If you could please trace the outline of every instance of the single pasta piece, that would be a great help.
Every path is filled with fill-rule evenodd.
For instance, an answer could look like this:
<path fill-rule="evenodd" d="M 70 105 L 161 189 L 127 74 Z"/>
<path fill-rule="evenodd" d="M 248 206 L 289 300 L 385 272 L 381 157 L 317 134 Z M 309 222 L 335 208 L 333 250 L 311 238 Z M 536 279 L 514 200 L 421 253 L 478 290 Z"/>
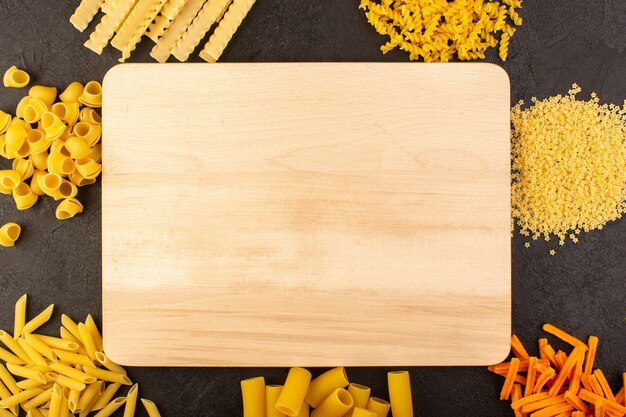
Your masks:
<path fill-rule="evenodd" d="M 139 0 L 113 39 L 111 44 L 122 52 L 121 63 L 131 56 L 130 55 L 151 23 L 164 5 L 167 0 Z"/>
<path fill-rule="evenodd" d="M 77 353 L 71 352 L 66 351 L 61 349 L 53 349 L 54 355 L 58 356 L 57 357 L 57 361 L 62 361 L 79 365 L 88 366 L 94 366 L 94 363 L 85 355 Z"/>
<path fill-rule="evenodd" d="M 89 405 L 94 405 L 91 403 L 104 393 L 104 382 L 98 381 L 95 383 L 90 385 L 82 392 L 77 405 L 77 410 L 81 410 L 78 412 L 90 411 Z"/>
<path fill-rule="evenodd" d="M 232 37 L 255 2 L 255 0 L 233 0 L 233 2 L 216 29 L 200 53 L 200 57 L 209 62 L 214 63 L 219 59 Z"/>
<path fill-rule="evenodd" d="M 21 233 L 21 228 L 18 224 L 13 222 L 9 222 L 0 227 L 0 246 L 9 247 L 14 247 L 15 243 L 19 238 Z M 18 306 L 16 303 L 16 314 L 17 312 Z M 18 322 L 16 321 L 15 325 L 18 326 Z M 23 323 L 21 326 L 23 327 Z M 24 303 L 25 305 L 25 298 Z"/>
<path fill-rule="evenodd" d="M 58 138 L 64 133 L 66 126 L 60 118 L 51 112 L 47 112 L 42 115 L 41 120 L 41 126 L 45 132 L 46 136 L 49 140 L 53 140 Z"/>
<path fill-rule="evenodd" d="M 32 161 L 29 159 L 20 159 L 18 158 L 13 161 L 12 165 L 12 169 L 20 174 L 21 182 L 31 177 L 34 173 L 34 167 Z"/>
<path fill-rule="evenodd" d="M 127 394 L 123 417 L 134 417 L 138 395 L 138 384 L 134 384 L 130 389 Z"/>
<path fill-rule="evenodd" d="M 198 13 L 202 8 L 206 1 L 207 0 L 188 0 L 179 13 L 162 36 L 158 40 L 156 44 L 151 51 L 150 55 L 159 62 L 164 63 L 169 57 L 173 48 L 176 46 L 177 42 L 185 32 Z"/>
<path fill-rule="evenodd" d="M 82 187 L 88 185 L 93 184 L 97 181 L 96 180 L 95 178 L 91 179 L 87 179 L 82 176 L 79 172 L 76 171 L 70 175 L 69 180 L 78 187 Z"/>
<path fill-rule="evenodd" d="M 21 334 L 25 324 L 26 312 L 27 298 L 27 294 L 22 295 L 15 304 L 14 323 L 14 339 L 17 340 Z M 19 226 L 17 226 L 18 236 L 19 238 Z"/>
<path fill-rule="evenodd" d="M 325 398 L 321 404 L 312 411 L 311 416 L 314 417 L 341 417 L 352 408 L 353 404 L 352 396 L 343 388 L 336 388 L 329 396 Z"/>
<path fill-rule="evenodd" d="M 0 111 L 0 135 L 4 134 L 8 128 L 10 124 L 12 119 L 11 115 L 8 114 L 2 111 Z"/>
<path fill-rule="evenodd" d="M 101 380 L 106 381 L 123 384 L 124 385 L 132 385 L 131 380 L 125 375 L 115 372 L 94 367 L 88 366 L 83 366 L 83 370 L 89 375 L 93 376 Z"/>
<path fill-rule="evenodd" d="M 74 136 L 67 139 L 65 143 L 65 147 L 68 151 L 70 153 L 70 157 L 74 159 L 87 158 L 92 152 L 92 148 L 82 139 Z"/>
<path fill-rule="evenodd" d="M 90 410 L 95 411 L 99 410 L 103 408 L 110 402 L 112 398 L 118 390 L 122 384 L 114 383 L 108 385 L 104 391 L 93 405 Z"/>
<path fill-rule="evenodd" d="M 17 187 L 12 190 L 12 195 L 15 202 L 18 210 L 26 210 L 32 207 L 37 201 L 39 197 L 33 192 L 27 184 L 22 182 Z"/>
<path fill-rule="evenodd" d="M 51 348 L 39 339 L 37 335 L 29 334 L 24 334 L 24 338 L 29 345 L 38 352 L 45 357 L 51 360 L 54 360 L 54 356 Z"/>
<path fill-rule="evenodd" d="M 25 324 L 23 330 L 23 334 L 29 334 L 33 332 L 48 321 L 52 314 L 54 308 L 54 304 L 51 304 L 39 314 Z"/>
<path fill-rule="evenodd" d="M 78 329 L 81 342 L 85 348 L 90 359 L 95 360 L 96 347 L 92 336 L 87 327 L 82 323 L 78 323 Z M 117 380 L 112 382 L 118 382 Z"/>
<path fill-rule="evenodd" d="M 95 355 L 95 359 L 99 365 L 103 366 L 109 370 L 123 375 L 127 375 L 126 371 L 123 367 L 116 363 L 112 361 L 102 352 L 96 350 Z M 102 347 L 100 344 L 100 348 Z"/>
<path fill-rule="evenodd" d="M 10 373 L 4 366 L 0 364 L 0 379 L 4 384 L 13 396 L 14 395 L 18 394 L 21 390 L 17 385 L 16 381 Z"/>
<path fill-rule="evenodd" d="M 266 395 L 265 402 L 266 408 L 265 417 L 283 417 L 286 415 L 279 411 L 276 407 L 276 402 L 283 388 L 283 385 L 266 385 L 265 390 Z"/>
<path fill-rule="evenodd" d="M 19 338 L 15 341 L 17 341 L 18 345 L 22 348 L 31 359 L 31 363 L 42 366 L 47 367 L 48 363 L 44 357 L 27 343 L 24 338 Z"/>
<path fill-rule="evenodd" d="M 28 130 L 26 140 L 29 146 L 30 152 L 29 159 L 33 160 L 33 155 L 37 155 L 45 153 L 48 149 L 52 143 L 45 137 L 45 133 L 41 130 L 37 129 L 33 129 L 29 131 Z M 45 166 L 43 169 L 46 170 Z"/>
<path fill-rule="evenodd" d="M 69 388 L 71 390 L 76 390 L 81 391 L 85 389 L 86 386 L 87 385 L 79 381 L 73 379 L 64 375 L 60 375 L 54 372 L 49 372 L 45 375 L 52 380 L 57 384 L 61 386 Z"/>
<path fill-rule="evenodd" d="M 102 129 L 101 125 L 93 125 L 87 122 L 83 122 L 81 121 L 74 126 L 72 132 L 76 137 L 80 138 L 86 142 L 90 147 L 94 146 L 100 140 L 101 136 Z"/>
<path fill-rule="evenodd" d="M 97 413 L 96 413 L 94 417 L 108 417 L 124 404 L 126 401 L 126 397 L 118 397 L 110 402 Z"/>
<path fill-rule="evenodd" d="M 91 335 L 95 345 L 97 352 L 103 352 L 103 345 L 102 336 L 99 331 L 95 322 L 89 313 L 85 321 L 85 325 L 87 329 Z M 101 355 L 105 358 L 107 357 L 104 354 Z M 123 370 L 119 372 L 126 374 Z"/>
<path fill-rule="evenodd" d="M 30 76 L 24 70 L 20 70 L 15 66 L 11 66 L 5 73 L 3 78 L 3 82 L 5 87 L 18 88 L 24 88 L 29 84 L 30 80 Z"/>
<path fill-rule="evenodd" d="M 352 417 L 377 417 L 376 413 L 374 412 L 361 407 L 354 407 L 352 411 Z"/>
<path fill-rule="evenodd" d="M 14 170 L 2 170 L 0 173 L 0 185 L 8 190 L 12 190 L 18 187 L 21 181 L 21 177 L 20 173 Z"/>
<path fill-rule="evenodd" d="M 240 383 L 242 395 L 243 407 L 243 417 L 265 417 L 266 407 L 265 401 L 266 399 L 266 394 L 265 381 L 263 377 L 256 377 L 241 381 Z"/>
<path fill-rule="evenodd" d="M 39 177 L 38 185 L 42 192 L 49 196 L 53 197 L 58 194 L 58 190 L 63 182 L 63 178 L 59 174 L 55 173 L 48 173 Z"/>
<path fill-rule="evenodd" d="M 105 0 L 82 0 L 80 4 L 73 14 L 70 18 L 70 21 L 75 28 L 82 32 L 84 31 L 92 20 L 102 4 Z"/>
<path fill-rule="evenodd" d="M 102 169 L 102 165 L 93 160 L 89 158 L 82 158 L 75 161 L 76 169 L 80 174 L 82 176 L 87 179 L 95 179 L 100 174 Z"/>
<path fill-rule="evenodd" d="M 51 387 L 38 395 L 30 399 L 22 404 L 22 405 L 25 410 L 29 410 L 36 407 L 48 402 L 51 398 L 53 388 Z"/>
<path fill-rule="evenodd" d="M 391 407 L 390 403 L 387 401 L 379 398 L 373 397 L 369 397 L 367 405 L 367 409 L 374 412 L 378 417 L 387 417 L 389 411 Z"/>
<path fill-rule="evenodd" d="M 311 380 L 311 373 L 303 368 L 295 367 L 290 369 L 283 388 L 276 401 L 275 408 L 281 413 L 288 416 L 297 416 L 304 400 Z"/>
<path fill-rule="evenodd" d="M 137 0 L 120 0 L 115 2 L 111 1 L 108 1 L 104 4 L 113 4 L 114 2 L 115 7 L 111 7 L 111 10 L 103 16 L 101 20 L 84 45 L 96 53 L 101 54 L 104 48 L 116 31 L 122 24 L 135 5 Z"/>
<path fill-rule="evenodd" d="M 338 388 L 345 388 L 349 383 L 344 367 L 336 367 L 320 375 L 311 381 L 305 396 L 305 400 L 313 407 L 315 408 L 321 404 L 324 399 Z"/>
<path fill-rule="evenodd" d="M 38 381 L 42 384 L 46 383 L 46 379 L 43 374 L 43 373 L 34 369 L 12 364 L 7 364 L 7 368 L 11 374 L 24 378 L 33 380 Z"/>
<path fill-rule="evenodd" d="M 22 111 L 24 120 L 28 123 L 34 124 L 38 122 L 46 111 L 48 111 L 48 105 L 41 100 L 36 98 L 29 98 L 25 106 Z"/>
<path fill-rule="evenodd" d="M 101 116 L 92 108 L 88 107 L 84 107 L 80 112 L 79 116 L 79 120 L 82 122 L 86 122 L 93 125 L 100 125 L 102 121 Z"/>
<path fill-rule="evenodd" d="M 394 371 L 392 372 L 388 372 L 388 385 L 389 395 L 392 413 L 394 417 L 412 417 L 413 415 L 411 390 L 409 374 L 407 371 Z"/>
<path fill-rule="evenodd" d="M 83 212 L 83 207 L 81 203 L 77 199 L 73 198 L 69 198 L 61 201 L 57 207 L 55 213 L 57 219 L 61 220 L 65 220 L 74 217 L 75 215 Z"/>
<path fill-rule="evenodd" d="M 76 390 L 70 390 L 67 401 L 68 406 L 69 410 L 73 413 L 75 413 L 80 394 L 80 391 Z"/>
<path fill-rule="evenodd" d="M 64 103 L 74 103 L 78 102 L 78 98 L 82 95 L 84 88 L 83 84 L 79 82 L 73 82 L 68 85 L 64 91 L 59 95 L 59 99 Z"/>
<path fill-rule="evenodd" d="M 212 26 L 218 21 L 228 8 L 232 0 L 214 0 L 206 2 L 187 30 L 178 41 L 175 47 L 173 48 L 172 53 L 179 61 L 186 61 L 189 56 Z"/>
<path fill-rule="evenodd" d="M 149 416 L 150 417 L 160 417 L 160 414 L 157 407 L 156 407 L 155 403 L 149 400 L 145 399 L 142 398 L 141 401 Z"/>
<path fill-rule="evenodd" d="M 88 157 L 89 158 L 97 162 L 97 163 L 101 163 L 102 159 L 102 145 L 103 144 L 99 143 L 95 145 L 94 145 L 91 152 Z"/>
<path fill-rule="evenodd" d="M 78 121 L 79 115 L 79 102 L 69 103 L 59 102 L 52 105 L 51 112 L 58 117 L 69 126 L 73 126 Z"/>
<path fill-rule="evenodd" d="M 56 87 L 53 87 L 36 85 L 30 88 L 28 94 L 31 99 L 37 99 L 43 101 L 49 110 L 56 99 L 57 95 L 57 91 Z"/>
<path fill-rule="evenodd" d="M 80 340 L 80 335 L 79 331 L 78 326 L 70 317 L 64 314 L 61 317 L 61 322 L 63 327 L 64 327 L 78 340 Z"/>
<path fill-rule="evenodd" d="M 52 363 L 48 365 L 50 369 L 55 370 L 59 375 L 64 375 L 82 383 L 87 384 L 91 384 L 96 382 L 96 378 L 72 367 L 61 363 Z"/>
<path fill-rule="evenodd" d="M 28 400 L 38 395 L 43 391 L 38 388 L 32 388 L 20 392 L 6 399 L 0 401 L 0 407 L 7 408 L 12 408 L 12 407 Z"/>
<path fill-rule="evenodd" d="M 47 161 L 48 170 L 50 173 L 57 174 L 61 176 L 67 176 L 73 173 L 76 168 L 77 170 L 77 165 L 70 157 L 65 155 L 60 151 L 52 151 L 49 155 Z"/>
<path fill-rule="evenodd" d="M 91 81 L 86 84 L 82 93 L 77 100 L 84 105 L 93 108 L 98 108 L 102 106 L 102 88 L 101 84 L 96 81 Z"/>
<path fill-rule="evenodd" d="M 25 158 L 29 153 L 29 147 L 27 141 L 27 132 L 25 128 L 20 124 L 12 124 L 7 130 L 5 137 L 5 145 L 7 154 L 12 158 L 18 157 Z"/>
<path fill-rule="evenodd" d="M 363 385 L 354 383 L 349 383 L 347 391 L 353 397 L 354 407 L 367 408 L 368 401 L 371 393 L 371 389 Z"/>
<path fill-rule="evenodd" d="M 303 402 L 301 408 L 300 406 L 300 411 L 297 417 L 309 417 L 309 404 L 304 401 Z"/>

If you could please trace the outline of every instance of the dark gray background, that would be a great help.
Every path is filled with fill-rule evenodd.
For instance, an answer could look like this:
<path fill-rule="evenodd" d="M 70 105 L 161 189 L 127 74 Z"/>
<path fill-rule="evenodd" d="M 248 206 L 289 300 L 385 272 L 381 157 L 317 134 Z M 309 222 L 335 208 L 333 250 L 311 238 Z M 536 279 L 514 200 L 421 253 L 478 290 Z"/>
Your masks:
<path fill-rule="evenodd" d="M 513 329 L 527 345 L 534 347 L 544 322 L 551 322 L 585 339 L 592 333 L 600 337 L 597 361 L 616 388 L 620 371 L 626 371 L 626 287 L 626 219 L 608 224 L 604 230 L 585 234 L 577 245 L 568 243 L 553 256 L 548 256 L 549 245 L 540 242 L 525 250 L 522 239 L 513 238 Z M 512 40 L 509 60 L 503 64 L 492 50 L 487 60 L 501 65 L 510 73 L 513 101 L 564 93 L 574 81 L 581 85 L 585 92 L 596 91 L 604 101 L 622 104 L 626 96 L 626 2 L 622 0 L 526 0 L 521 13 L 525 23 Z M 0 222 L 17 221 L 23 226 L 23 235 L 15 249 L 0 249 L 0 328 L 12 330 L 13 304 L 22 293 L 30 294 L 30 314 L 56 302 L 55 323 L 47 329 L 58 332 L 59 310 L 79 319 L 92 312 L 99 322 L 101 301 L 100 184 L 80 190 L 79 198 L 85 205 L 85 214 L 61 223 L 54 218 L 54 203 L 47 198 L 25 213 L 16 211 L 10 197 L 0 195 Z M 378 49 L 383 40 L 366 22 L 356 0 L 259 0 L 225 52 L 221 61 L 406 61 L 406 54 L 397 52 L 383 56 Z M 29 71 L 34 82 L 61 87 L 74 80 L 100 79 L 116 63 L 119 53 L 109 47 L 100 57 L 82 46 L 94 25 L 81 35 L 67 21 L 79 1 L 33 0 L 0 0 L 0 71 L 14 64 Z M 140 395 L 155 400 L 165 416 L 241 416 L 239 379 L 264 374 L 269 383 L 282 383 L 286 369 L 248 369 L 218 368 L 194 369 L 132 368 L 129 375 L 141 384 Z M 411 369 L 416 416 L 466 417 L 512 416 L 509 406 L 497 399 L 502 380 L 480 367 Z M 372 386 L 376 395 L 386 397 L 386 368 L 348 369 L 351 380 Z M 12 112 L 24 90 L 1 89 L 0 109 Z M 130 61 L 149 62 L 150 40 L 144 40 Z M 399 117 L 398 109 L 380 109 L 392 118 Z"/>

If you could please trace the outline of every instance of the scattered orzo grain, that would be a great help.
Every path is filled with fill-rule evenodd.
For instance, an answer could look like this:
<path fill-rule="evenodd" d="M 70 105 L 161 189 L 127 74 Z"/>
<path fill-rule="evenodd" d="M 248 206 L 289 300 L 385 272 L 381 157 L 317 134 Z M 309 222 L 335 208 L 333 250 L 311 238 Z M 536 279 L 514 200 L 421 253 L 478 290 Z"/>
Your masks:
<path fill-rule="evenodd" d="M 540 101 L 534 98 L 530 107 L 523 109 L 523 101 L 512 109 L 512 217 L 522 234 L 536 239 L 542 236 L 547 240 L 556 235 L 562 246 L 567 238 L 577 243 L 579 232 L 601 229 L 607 222 L 621 218 L 626 209 L 626 100 L 623 108 L 613 104 L 600 104 L 597 96 L 592 93 L 589 101 L 576 100 L 576 95 L 582 90 L 575 84 L 566 96 L 557 95 Z"/>

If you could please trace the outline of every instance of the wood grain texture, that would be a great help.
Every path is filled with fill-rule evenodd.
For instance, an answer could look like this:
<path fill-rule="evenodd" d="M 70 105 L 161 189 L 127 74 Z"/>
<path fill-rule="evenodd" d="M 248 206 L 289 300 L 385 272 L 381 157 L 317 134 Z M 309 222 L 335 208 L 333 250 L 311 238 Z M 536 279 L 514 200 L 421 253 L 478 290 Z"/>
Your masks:
<path fill-rule="evenodd" d="M 164 65 L 124 64 L 111 70 L 104 80 L 103 263 L 103 316 L 105 349 L 114 361 L 135 366 L 249 366 L 479 365 L 498 362 L 508 353 L 510 330 L 510 219 L 509 84 L 505 73 L 494 65 L 481 64 L 172 64 Z"/>

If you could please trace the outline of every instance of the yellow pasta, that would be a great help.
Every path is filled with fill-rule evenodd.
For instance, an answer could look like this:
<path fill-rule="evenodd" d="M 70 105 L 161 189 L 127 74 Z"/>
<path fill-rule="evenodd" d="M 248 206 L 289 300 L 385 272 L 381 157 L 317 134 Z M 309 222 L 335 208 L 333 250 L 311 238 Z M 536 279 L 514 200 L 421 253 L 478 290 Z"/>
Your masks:
<path fill-rule="evenodd" d="M 103 352 L 103 344 L 102 337 L 92 316 L 89 314 L 85 321 L 85 325 L 91 336 L 96 348 L 96 352 Z M 107 357 L 103 354 L 102 354 L 105 358 Z M 123 370 L 121 371 L 126 373 Z"/>
<path fill-rule="evenodd" d="M 24 110 L 25 108 L 28 104 L 31 98 L 28 96 L 24 96 L 18 103 L 16 107 L 16 117 L 12 119 L 12 123 L 10 124 L 19 124 L 17 123 L 24 125 L 25 121 L 22 120 L 24 115 Z"/>
<path fill-rule="evenodd" d="M 48 417 L 60 417 L 60 411 L 62 403 L 63 394 L 63 390 L 61 386 L 54 384 L 52 391 L 50 402 L 49 411 Z"/>
<path fill-rule="evenodd" d="M 88 157 L 89 158 L 99 163 L 102 161 L 102 145 L 103 144 L 99 143 L 95 145 L 94 145 L 91 152 Z"/>
<path fill-rule="evenodd" d="M 37 335 L 38 339 L 40 340 L 48 346 L 52 347 L 50 348 L 63 349 L 69 351 L 75 351 L 79 348 L 79 344 L 74 341 L 70 341 L 60 338 L 44 335 Z"/>
<path fill-rule="evenodd" d="M 79 103 L 76 102 L 70 103 L 59 102 L 52 105 L 51 112 L 61 119 L 62 121 L 72 127 L 78 121 L 79 115 Z"/>
<path fill-rule="evenodd" d="M 17 187 L 12 190 L 12 195 L 15 202 L 18 210 L 26 210 L 32 207 L 37 201 L 39 197 L 33 192 L 27 184 L 22 182 Z"/>
<path fill-rule="evenodd" d="M 391 406 L 389 402 L 385 400 L 378 398 L 374 397 L 370 397 L 368 400 L 367 409 L 374 412 L 377 417 L 387 417 L 389 411 Z"/>
<path fill-rule="evenodd" d="M 120 27 L 135 4 L 137 0 L 110 0 L 105 4 L 110 5 L 110 11 L 103 16 L 100 23 L 96 27 L 84 45 L 96 53 L 101 54 L 104 48 L 114 34 L 116 30 Z"/>
<path fill-rule="evenodd" d="M 57 91 L 56 87 L 53 87 L 36 85 L 30 88 L 28 94 L 31 99 L 38 99 L 46 105 L 49 110 L 56 99 L 57 95 Z"/>
<path fill-rule="evenodd" d="M 105 407 L 111 400 L 119 388 L 120 388 L 121 384 L 117 383 L 113 383 L 108 385 L 104 391 L 98 398 L 96 402 L 93 405 L 91 409 L 92 411 L 96 411 L 101 409 Z"/>
<path fill-rule="evenodd" d="M 202 39 L 207 31 L 217 22 L 231 3 L 232 0 L 215 0 L 206 2 L 187 30 L 178 41 L 175 47 L 173 48 L 172 53 L 179 61 L 186 61 L 190 55 Z"/>
<path fill-rule="evenodd" d="M 19 157 L 23 158 L 27 156 L 29 152 L 29 147 L 27 141 L 27 132 L 23 125 L 19 124 L 12 124 L 7 130 L 5 137 L 5 145 L 7 154 L 12 158 Z"/>
<path fill-rule="evenodd" d="M 0 399 L 4 400 L 12 396 L 13 394 L 7 389 L 3 383 L 0 383 Z M 10 412 L 14 415 L 9 417 L 12 417 L 17 416 L 19 411 L 19 406 L 16 405 L 11 408 L 10 407 Z M 9 411 L 1 408 L 0 409 L 7 411 Z"/>
<path fill-rule="evenodd" d="M 282 413 L 289 416 L 297 416 L 310 384 L 311 380 L 311 373 L 303 368 L 295 367 L 290 369 L 282 391 L 276 402 L 276 409 Z"/>
<path fill-rule="evenodd" d="M 100 125 L 102 121 L 101 116 L 92 108 L 88 107 L 84 107 L 79 114 L 79 120 L 82 122 L 86 122 L 93 125 Z"/>
<path fill-rule="evenodd" d="M 108 417 L 124 404 L 126 401 L 126 397 L 118 397 L 110 402 L 97 413 L 93 416 L 96 417 Z"/>
<path fill-rule="evenodd" d="M 158 40 L 165 32 L 171 23 L 171 20 L 166 17 L 162 15 L 158 15 L 150 25 L 147 30 L 146 34 L 150 39 L 156 43 Z"/>
<path fill-rule="evenodd" d="M 166 0 L 139 0 L 126 19 L 112 41 L 111 44 L 122 52 L 121 63 L 130 57 L 131 52 L 133 51 L 150 24 L 161 10 Z"/>
<path fill-rule="evenodd" d="M 21 176 L 18 171 L 12 170 L 0 170 L 0 185 L 4 187 L 9 190 L 13 190 L 20 184 L 21 180 Z"/>
<path fill-rule="evenodd" d="M 71 352 L 66 351 L 61 349 L 51 349 L 57 357 L 59 361 L 81 365 L 90 366 L 94 366 L 94 363 L 90 360 L 88 356 L 82 354 Z"/>
<path fill-rule="evenodd" d="M 97 381 L 86 388 L 81 394 L 76 408 L 76 412 L 81 412 L 85 411 L 89 412 L 91 410 L 90 406 L 93 406 L 95 401 L 103 394 L 104 390 L 104 383 L 101 381 Z"/>
<path fill-rule="evenodd" d="M 276 402 L 283 388 L 283 385 L 267 385 L 265 388 L 265 392 L 266 396 L 265 401 L 266 409 L 265 413 L 265 417 L 282 417 L 286 416 L 276 408 Z"/>
<path fill-rule="evenodd" d="M 0 110 L 0 135 L 4 134 L 8 128 L 10 124 L 12 119 L 11 115 L 4 112 Z"/>
<path fill-rule="evenodd" d="M 93 376 L 101 380 L 111 382 L 117 383 L 125 385 L 131 385 L 131 381 L 126 375 L 111 371 L 89 366 L 83 366 L 83 370 L 89 375 Z"/>
<path fill-rule="evenodd" d="M 77 160 L 76 159 L 75 164 L 76 169 L 80 174 L 80 175 L 87 179 L 94 179 L 100 175 L 102 169 L 102 165 L 90 158 L 81 158 Z"/>
<path fill-rule="evenodd" d="M 141 399 L 143 405 L 147 412 L 149 417 L 160 417 L 160 414 L 157 407 L 156 407 L 155 403 L 149 400 L 145 399 Z"/>
<path fill-rule="evenodd" d="M 39 121 L 45 112 L 48 111 L 48 106 L 42 100 L 35 98 L 30 98 L 26 103 L 23 109 L 23 119 L 28 123 L 34 124 Z"/>
<path fill-rule="evenodd" d="M 43 373 L 34 369 L 23 366 L 11 364 L 7 364 L 7 368 L 9 372 L 14 375 L 24 378 L 33 380 L 38 381 L 42 384 L 46 383 L 46 379 L 43 374 Z"/>
<path fill-rule="evenodd" d="M 70 389 L 71 390 L 76 390 L 80 391 L 85 390 L 86 384 L 69 377 L 65 375 L 61 375 L 53 372 L 48 372 L 47 374 L 55 383 L 59 385 Z"/>
<path fill-rule="evenodd" d="M 200 57 L 209 62 L 214 63 L 219 59 L 234 34 L 254 4 L 256 0 L 233 0 L 232 4 L 200 53 Z"/>
<path fill-rule="evenodd" d="M 92 20 L 102 4 L 105 0 L 82 0 L 80 4 L 73 14 L 70 18 L 70 21 L 75 28 L 82 32 L 84 31 Z"/>
<path fill-rule="evenodd" d="M 101 84 L 96 81 L 91 81 L 86 84 L 82 93 L 77 100 L 84 105 L 93 108 L 98 108 L 102 106 L 102 88 Z"/>
<path fill-rule="evenodd" d="M 54 173 L 48 173 L 39 177 L 38 185 L 42 192 L 49 196 L 53 197 L 58 194 L 58 190 L 63 182 L 61 175 Z"/>
<path fill-rule="evenodd" d="M 93 338 L 87 327 L 83 323 L 79 323 L 78 326 L 79 337 L 82 344 L 85 348 L 90 359 L 95 360 L 96 346 L 93 340 Z M 117 382 L 116 380 L 112 382 Z"/>
<path fill-rule="evenodd" d="M 79 398 L 80 394 L 80 391 L 76 390 L 70 390 L 67 401 L 68 406 L 69 410 L 73 413 L 75 413 Z"/>
<path fill-rule="evenodd" d="M 30 154 L 29 158 L 33 161 L 33 155 L 37 155 L 45 153 L 48 149 L 52 143 L 45 137 L 45 133 L 41 130 L 37 129 L 33 129 L 27 132 L 26 140 L 29 146 Z M 37 169 L 42 169 L 41 167 Z M 32 162 L 35 163 L 35 161 Z"/>
<path fill-rule="evenodd" d="M 55 196 L 52 197 L 57 200 L 74 198 L 77 194 L 78 190 L 76 185 L 67 180 L 63 180 Z"/>
<path fill-rule="evenodd" d="M 346 387 L 349 383 L 344 367 L 336 367 L 322 374 L 311 381 L 305 396 L 305 400 L 314 408 L 318 406 L 324 399 L 338 388 Z"/>
<path fill-rule="evenodd" d="M 22 338 L 18 338 L 17 341 L 18 345 L 22 348 L 31 360 L 30 364 L 31 363 L 38 365 L 45 366 L 47 367 L 48 364 L 46 360 L 38 351 L 33 348 Z"/>
<path fill-rule="evenodd" d="M 135 414 L 136 404 L 138 396 L 138 385 L 134 384 L 130 389 L 127 394 L 123 417 L 134 417 Z"/>
<path fill-rule="evenodd" d="M 12 169 L 19 174 L 20 174 L 21 182 L 31 177 L 34 173 L 34 169 L 33 162 L 29 159 L 22 159 L 18 158 L 13 161 L 12 165 Z"/>
<path fill-rule="evenodd" d="M 96 125 L 81 121 L 75 125 L 72 131 L 73 134 L 84 141 L 90 146 L 94 146 L 100 139 L 102 130 L 101 125 Z"/>
<path fill-rule="evenodd" d="M 69 153 L 71 158 L 75 159 L 86 158 L 92 153 L 92 149 L 83 139 L 72 136 L 65 141 L 65 147 Z"/>
<path fill-rule="evenodd" d="M 97 181 L 96 180 L 95 178 L 91 179 L 87 179 L 82 176 L 79 172 L 76 171 L 69 176 L 69 180 L 78 187 L 82 187 L 88 185 L 93 184 Z"/>
<path fill-rule="evenodd" d="M 350 383 L 347 390 L 353 398 L 354 407 L 366 408 L 368 403 L 369 398 L 371 393 L 371 389 L 363 385 L 354 383 Z"/>
<path fill-rule="evenodd" d="M 51 304 L 39 314 L 25 324 L 22 334 L 29 334 L 33 332 L 42 325 L 46 323 L 50 318 L 52 314 L 54 308 L 54 304 Z"/>
<path fill-rule="evenodd" d="M 265 381 L 263 377 L 255 377 L 244 380 L 240 382 L 242 395 L 243 407 L 243 417 L 265 417 L 266 407 L 265 403 L 266 397 Z"/>
<path fill-rule="evenodd" d="M 300 411 L 297 417 L 309 417 L 309 404 L 304 401 L 303 401 Z"/>
<path fill-rule="evenodd" d="M 59 95 L 59 99 L 64 103 L 74 103 L 78 102 L 78 99 L 81 95 L 83 93 L 84 87 L 81 82 L 73 82 L 68 85 L 64 91 Z"/>
<path fill-rule="evenodd" d="M 80 335 L 79 331 L 78 326 L 70 317 L 64 314 L 62 314 L 61 319 L 62 326 L 66 328 L 77 340 L 80 340 Z"/>
<path fill-rule="evenodd" d="M 61 363 L 52 363 L 48 365 L 48 366 L 59 374 L 64 375 L 82 383 L 87 384 L 91 384 L 96 382 L 96 378 L 72 367 Z"/>
<path fill-rule="evenodd" d="M 188 0 L 166 31 L 158 40 L 156 44 L 151 51 L 150 55 L 157 61 L 162 63 L 166 61 L 169 57 L 173 48 L 175 47 L 177 42 L 185 32 L 187 28 L 194 19 L 205 3 L 206 0 Z"/>
<path fill-rule="evenodd" d="M 412 400 L 409 373 L 406 371 L 393 371 L 388 373 L 388 385 L 391 410 L 394 417 L 413 417 Z"/>
<path fill-rule="evenodd" d="M 30 81 L 30 76 L 24 70 L 20 70 L 15 66 L 11 66 L 5 73 L 3 78 L 3 82 L 5 87 L 19 88 L 23 88 L 27 86 Z"/>
<path fill-rule="evenodd" d="M 7 363 L 11 363 L 19 365 L 22 365 L 26 363 L 25 361 L 21 359 L 13 353 L 8 351 L 4 348 L 0 348 L 0 360 L 1 360 Z"/>
<path fill-rule="evenodd" d="M 50 152 L 47 161 L 48 171 L 51 173 L 60 175 L 61 176 L 67 176 L 74 172 L 76 168 L 76 164 L 70 157 L 63 154 L 61 150 L 54 150 Z"/>
<path fill-rule="evenodd" d="M 15 243 L 19 238 L 21 233 L 21 228 L 18 224 L 13 222 L 9 222 L 0 227 L 0 246 L 9 247 L 14 247 Z"/>
<path fill-rule="evenodd" d="M 41 196 L 45 195 L 39 184 L 42 177 L 46 175 L 46 172 L 42 170 L 36 169 L 33 174 L 31 178 L 30 185 L 31 191 L 35 194 L 39 196 Z"/>
<path fill-rule="evenodd" d="M 73 198 L 69 198 L 61 201 L 57 207 L 55 212 L 56 218 L 60 220 L 64 220 L 72 218 L 77 214 L 83 213 L 83 207 L 81 203 L 77 199 Z"/>
<path fill-rule="evenodd" d="M 24 337 L 27 343 L 34 349 L 42 355 L 52 361 L 54 357 L 52 349 L 38 338 L 37 335 L 29 334 L 25 334 Z"/>
<path fill-rule="evenodd" d="M 353 400 L 349 393 L 344 388 L 337 388 L 329 395 L 311 412 L 311 417 L 341 417 L 351 409 L 353 405 Z"/>
<path fill-rule="evenodd" d="M 7 408 L 12 408 L 12 407 L 28 400 L 38 395 L 43 391 L 38 388 L 32 388 L 20 392 L 6 399 L 0 401 L 0 407 Z"/>
<path fill-rule="evenodd" d="M 112 361 L 102 352 L 96 350 L 95 357 L 98 364 L 104 367 L 113 372 L 125 375 L 127 374 L 124 368 L 118 364 Z M 101 344 L 99 348 L 102 348 Z"/>
<path fill-rule="evenodd" d="M 46 135 L 49 140 L 53 140 L 58 138 L 64 133 L 66 126 L 60 118 L 51 112 L 47 112 L 42 115 L 41 120 L 41 125 Z"/>
<path fill-rule="evenodd" d="M 21 391 L 21 390 L 17 385 L 16 381 L 10 373 L 4 366 L 0 364 L 0 379 L 13 396 Z"/>
<path fill-rule="evenodd" d="M 48 402 L 51 398 L 53 388 L 49 388 L 32 398 L 22 404 L 22 406 L 25 410 L 29 410 L 37 407 Z"/>
<path fill-rule="evenodd" d="M 352 411 L 351 417 L 377 417 L 376 413 L 370 410 L 361 407 L 357 407 L 355 406 Z"/>

